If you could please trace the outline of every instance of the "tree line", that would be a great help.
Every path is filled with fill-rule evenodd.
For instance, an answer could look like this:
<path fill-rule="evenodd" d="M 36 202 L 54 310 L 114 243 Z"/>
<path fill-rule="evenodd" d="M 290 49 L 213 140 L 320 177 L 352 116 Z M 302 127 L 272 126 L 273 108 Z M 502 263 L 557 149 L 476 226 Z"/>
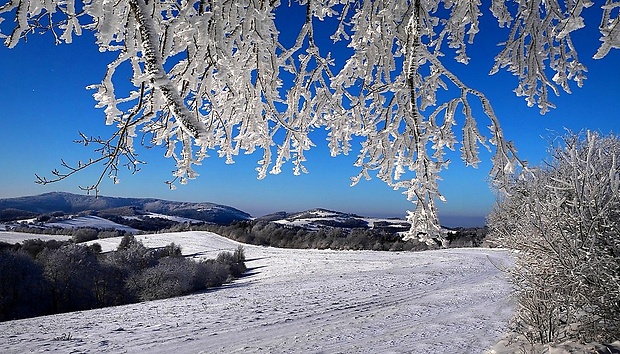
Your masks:
<path fill-rule="evenodd" d="M 182 256 L 180 247 L 173 243 L 161 248 L 149 249 L 132 235 L 125 235 L 115 252 L 102 253 L 98 243 L 88 246 L 66 241 L 55 241 L 27 240 L 19 244 L 0 243 L 0 321 L 4 321 L 65 312 L 91 309 L 179 296 L 221 285 L 241 276 L 246 270 L 244 250 L 240 247 L 233 252 L 222 252 L 214 259 L 196 261 Z"/>
<path fill-rule="evenodd" d="M 295 226 L 282 225 L 272 222 L 261 220 L 237 221 L 229 225 L 215 225 L 211 224 L 193 225 L 177 225 L 170 231 L 197 230 L 210 231 L 239 242 L 254 245 L 303 249 L 311 248 L 318 249 L 354 250 L 397 251 L 420 251 L 440 248 L 444 246 L 451 247 L 477 247 L 481 245 L 487 233 L 487 228 L 458 228 L 448 233 L 447 239 L 448 243 L 440 244 L 441 243 L 430 244 L 414 239 L 404 240 L 402 235 L 385 228 L 380 229 L 368 228 L 321 228 L 317 230 L 311 230 Z"/>
<path fill-rule="evenodd" d="M 454 228 L 448 232 L 443 245 L 422 243 L 415 239 L 406 240 L 398 233 L 403 229 L 379 224 L 373 228 L 361 227 L 354 219 L 345 227 L 330 226 L 330 220 L 325 220 L 318 230 L 275 223 L 265 219 L 238 221 L 228 224 L 199 223 L 195 224 L 183 223 L 156 217 L 146 217 L 142 219 L 129 219 L 110 214 L 97 214 L 103 218 L 141 231 L 136 233 L 150 232 L 210 231 L 239 242 L 256 245 L 302 249 L 306 248 L 348 250 L 407 251 L 419 251 L 439 248 L 436 246 L 459 247 L 476 247 L 481 246 L 488 229 L 484 227 Z M 73 242 L 78 243 L 107 238 L 124 236 L 130 233 L 126 230 L 88 227 L 73 228 L 45 227 L 24 224 L 13 226 L 11 230 L 17 232 L 71 236 Z M 37 217 L 37 221 L 45 222 L 45 215 Z"/>
<path fill-rule="evenodd" d="M 125 230 L 106 228 L 103 229 L 91 227 L 68 228 L 56 227 L 42 227 L 27 225 L 20 225 L 11 227 L 10 231 L 41 235 L 56 235 L 71 236 L 73 243 L 79 243 L 99 239 L 125 236 L 126 235 L 131 234 Z"/>

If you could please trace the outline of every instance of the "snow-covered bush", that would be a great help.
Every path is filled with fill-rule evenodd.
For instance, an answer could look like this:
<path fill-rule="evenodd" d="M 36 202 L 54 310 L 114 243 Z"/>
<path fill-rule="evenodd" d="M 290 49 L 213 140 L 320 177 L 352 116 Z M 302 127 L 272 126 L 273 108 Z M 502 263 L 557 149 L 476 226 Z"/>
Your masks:
<path fill-rule="evenodd" d="M 603 137 L 589 131 L 585 134 L 569 134 L 558 139 L 556 145 L 550 151 L 550 160 L 539 168 L 523 171 L 509 187 L 508 194 L 501 196 L 498 204 L 489 217 L 490 237 L 501 246 L 518 250 L 515 268 L 510 271 L 515 285 L 519 291 L 519 303 L 515 319 L 516 328 L 533 343 L 559 342 L 568 339 L 603 342 L 617 340 L 620 335 L 620 139 L 612 135 Z"/>
<path fill-rule="evenodd" d="M 156 249 L 155 253 L 157 258 L 172 257 L 182 257 L 182 250 L 180 246 L 174 243 L 171 243 L 161 248 L 157 249 Z"/>
<path fill-rule="evenodd" d="M 245 265 L 245 256 L 243 247 L 239 246 L 234 253 L 228 252 L 222 252 L 217 255 L 216 262 L 227 266 L 229 273 L 232 277 L 240 277 L 247 269 Z"/>
<path fill-rule="evenodd" d="M 97 239 L 98 237 L 99 232 L 97 229 L 91 228 L 78 228 L 73 234 L 72 239 L 74 243 L 78 243 L 85 242 Z"/>
<path fill-rule="evenodd" d="M 167 257 L 160 260 L 156 266 L 147 268 L 141 272 L 135 274 L 127 281 L 131 291 L 136 293 L 139 301 L 147 301 L 167 298 L 179 296 L 190 293 L 194 289 L 194 285 L 192 281 L 192 274 L 195 273 L 196 263 L 191 260 L 179 257 Z"/>
<path fill-rule="evenodd" d="M 196 272 L 194 275 L 194 280 L 197 285 L 202 284 L 203 287 L 194 289 L 197 290 L 220 286 L 231 279 L 228 265 L 218 262 L 213 259 L 208 259 L 197 264 Z"/>
<path fill-rule="evenodd" d="M 1 245 L 0 254 L 0 321 L 10 320 L 70 311 L 83 310 L 179 296 L 221 285 L 238 277 L 246 270 L 243 247 L 239 247 L 235 252 L 221 252 L 216 258 L 198 262 L 182 256 L 180 247 L 173 243 L 159 249 L 149 249 L 131 235 L 126 235 L 115 252 L 101 253 L 100 248 L 67 242 L 61 243 L 55 241 L 27 240 L 21 244 Z"/>
<path fill-rule="evenodd" d="M 450 165 L 446 153 L 460 147 L 462 159 L 466 165 L 478 166 L 480 147 L 495 145 L 490 175 L 501 182 L 519 163 L 513 144 L 506 139 L 488 97 L 454 74 L 452 61 L 469 64 L 468 50 L 481 28 L 480 18 L 486 6 L 508 35 L 501 42 L 491 73 L 505 69 L 517 76 L 516 94 L 544 113 L 555 106 L 548 98 L 549 93 L 570 92 L 573 85 L 582 86 L 587 71 L 570 36 L 586 25 L 582 12 L 594 4 L 589 1 L 559 1 L 348 0 L 286 1 L 172 0 L 150 1 L 142 0 L 95 1 L 77 0 L 13 0 L 0 5 L 0 37 L 9 49 L 37 33 L 50 33 L 57 43 L 73 43 L 74 37 L 92 31 L 99 50 L 116 54 L 99 84 L 89 86 L 107 124 L 117 129 L 109 138 L 82 136 L 81 143 L 97 147 L 94 158 L 52 171 L 52 178 L 38 177 L 39 184 L 61 180 L 91 165 L 103 163 L 100 179 L 85 189 L 97 191 L 106 174 L 115 181 L 122 165 L 137 173 L 141 164 L 135 142 L 165 147 L 165 156 L 174 160 L 175 167 L 170 188 L 199 176 L 193 167 L 212 154 L 231 162 L 241 153 L 261 153 L 256 169 L 261 180 L 269 173 L 278 175 L 288 161 L 295 175 L 306 173 L 306 153 L 315 146 L 313 130 L 328 130 L 327 145 L 332 156 L 354 153 L 359 173 L 351 179 L 353 185 L 373 174 L 393 188 L 402 190 L 415 208 L 407 215 L 412 227 L 407 236 L 433 244 L 442 234 L 435 200 L 445 200 L 439 190 L 440 173 Z M 620 43 L 619 0 L 609 0 L 600 5 L 600 46 L 594 57 L 603 58 Z M 275 19 L 285 16 L 283 28 Z M 474 113 L 479 105 L 483 112 Z"/>
<path fill-rule="evenodd" d="M 129 234 L 124 236 L 117 248 L 116 252 L 112 253 L 110 257 L 112 262 L 118 266 L 126 269 L 131 272 L 139 271 L 157 265 L 157 256 L 155 252 L 147 248 L 139 241 L 135 239 L 135 236 Z"/>

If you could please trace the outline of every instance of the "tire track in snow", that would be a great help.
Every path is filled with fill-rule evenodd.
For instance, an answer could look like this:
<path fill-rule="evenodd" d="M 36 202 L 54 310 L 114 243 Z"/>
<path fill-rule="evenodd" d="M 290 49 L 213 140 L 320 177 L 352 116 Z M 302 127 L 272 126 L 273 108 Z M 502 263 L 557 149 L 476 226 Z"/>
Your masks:
<path fill-rule="evenodd" d="M 495 250 L 474 249 L 405 253 L 299 250 L 286 250 L 245 245 L 249 268 L 256 267 L 257 273 L 222 289 L 178 298 L 97 310 L 0 323 L 0 352 L 9 353 L 36 351 L 187 353 L 300 353 L 480 353 L 499 339 L 512 313 L 508 301 L 509 289 L 500 272 L 487 260 L 487 255 L 508 262 L 508 253 Z M 199 233 L 195 234 L 169 234 L 172 239 L 157 234 L 157 242 L 186 241 L 191 247 L 183 247 L 185 253 L 196 253 L 216 248 L 234 250 L 238 244 L 222 238 Z M 61 333 L 72 333 L 72 340 L 55 340 Z"/>

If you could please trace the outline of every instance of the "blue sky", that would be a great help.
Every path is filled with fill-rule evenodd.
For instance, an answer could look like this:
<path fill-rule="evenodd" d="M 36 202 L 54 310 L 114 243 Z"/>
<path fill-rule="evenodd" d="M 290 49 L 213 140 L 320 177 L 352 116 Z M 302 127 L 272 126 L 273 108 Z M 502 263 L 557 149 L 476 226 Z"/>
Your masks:
<path fill-rule="evenodd" d="M 74 38 L 74 44 L 55 46 L 51 36 L 31 36 L 14 49 L 0 48 L 0 119 L 2 123 L 0 145 L 0 198 L 39 194 L 51 191 L 82 193 L 77 186 L 92 184 L 101 170 L 96 167 L 56 184 L 41 186 L 34 183 L 36 174 L 49 176 L 52 169 L 59 168 L 61 158 L 70 163 L 93 156 L 90 149 L 74 143 L 79 130 L 89 135 L 107 136 L 112 130 L 105 126 L 103 111 L 94 108 L 95 102 L 86 86 L 100 82 L 106 66 L 116 54 L 99 53 L 91 35 Z M 317 131 L 312 137 L 317 148 L 309 152 L 306 166 L 310 173 L 302 176 L 292 176 L 292 165 L 288 164 L 280 175 L 271 175 L 258 182 L 254 169 L 261 155 L 237 156 L 235 165 L 225 165 L 224 161 L 212 156 L 195 169 L 201 176 L 172 192 L 164 182 L 170 178 L 175 162 L 164 158 L 162 149 L 138 149 L 139 158 L 148 162 L 138 174 L 120 173 L 120 184 L 115 185 L 106 180 L 101 187 L 101 195 L 132 197 L 152 197 L 172 200 L 220 203 L 236 207 L 257 216 L 278 211 L 297 211 L 319 207 L 373 216 L 403 217 L 412 206 L 399 191 L 395 191 L 376 178 L 351 187 L 349 177 L 358 174 L 354 166 L 355 151 L 349 156 L 330 157 L 325 140 L 325 132 Z M 507 138 L 515 141 L 520 157 L 535 165 L 544 160 L 549 137 L 567 128 L 576 131 L 588 129 L 607 133 L 620 130 L 618 103 L 620 98 L 620 51 L 614 50 L 604 59 L 596 61 L 591 58 L 599 44 L 597 31 L 599 9 L 590 8 L 586 19 L 588 27 L 572 36 L 581 58 L 589 70 L 588 77 L 582 90 L 573 85 L 573 93 L 551 98 L 558 107 L 542 117 L 536 107 L 528 108 L 523 99 L 515 96 L 516 78 L 504 71 L 492 76 L 488 75 L 503 34 L 497 27 L 496 21 L 488 12 L 482 17 L 481 30 L 469 52 L 471 65 L 449 64 L 466 84 L 485 93 L 490 100 L 503 126 Z M 495 201 L 487 181 L 490 154 L 484 153 L 478 169 L 464 167 L 457 153 L 453 156 L 450 168 L 443 173 L 440 187 L 448 203 L 438 203 L 443 225 L 466 226 L 481 223 Z M 481 116 L 480 126 L 483 130 L 487 123 Z"/>

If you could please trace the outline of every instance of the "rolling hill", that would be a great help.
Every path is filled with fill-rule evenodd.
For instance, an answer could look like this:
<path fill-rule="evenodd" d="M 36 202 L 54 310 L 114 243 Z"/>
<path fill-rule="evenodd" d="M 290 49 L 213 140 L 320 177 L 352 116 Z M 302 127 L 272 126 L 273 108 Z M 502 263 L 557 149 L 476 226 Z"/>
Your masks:
<path fill-rule="evenodd" d="M 0 221 L 9 221 L 32 217 L 43 214 L 56 213 L 75 214 L 89 212 L 96 212 L 100 214 L 123 216 L 127 216 L 151 214 L 160 214 L 191 219 L 218 224 L 228 224 L 235 221 L 251 219 L 251 215 L 233 207 L 210 203 L 200 203 L 169 201 L 151 198 L 128 198 L 82 195 L 63 192 L 52 192 L 39 195 L 0 199 Z"/>
<path fill-rule="evenodd" d="M 361 216 L 354 214 L 335 211 L 319 208 L 293 213 L 280 212 L 264 216 L 258 219 L 271 221 L 282 225 L 295 226 L 311 230 L 315 230 L 327 227 L 352 228 L 365 228 L 384 229 L 391 232 L 405 231 L 410 229 L 410 225 L 406 220 L 400 219 L 373 218 Z"/>

